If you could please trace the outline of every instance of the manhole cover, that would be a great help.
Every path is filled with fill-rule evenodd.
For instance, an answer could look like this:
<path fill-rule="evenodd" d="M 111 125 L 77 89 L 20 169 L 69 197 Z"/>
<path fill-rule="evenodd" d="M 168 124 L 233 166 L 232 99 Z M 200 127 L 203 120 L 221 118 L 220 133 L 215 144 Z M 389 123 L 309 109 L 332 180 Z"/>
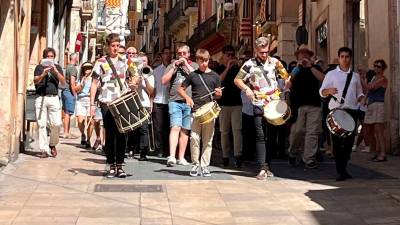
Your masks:
<path fill-rule="evenodd" d="M 161 185 L 123 185 L 105 184 L 99 184 L 95 185 L 95 192 L 163 192 L 163 189 Z"/>

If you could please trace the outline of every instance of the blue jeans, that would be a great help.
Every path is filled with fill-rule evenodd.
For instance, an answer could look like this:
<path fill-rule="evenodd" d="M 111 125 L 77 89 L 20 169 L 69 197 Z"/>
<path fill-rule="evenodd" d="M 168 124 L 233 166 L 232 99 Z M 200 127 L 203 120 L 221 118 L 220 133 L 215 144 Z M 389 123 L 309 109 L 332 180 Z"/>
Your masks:
<path fill-rule="evenodd" d="M 76 101 L 75 97 L 74 97 L 69 89 L 64 89 L 62 92 L 61 96 L 62 98 L 62 107 L 64 112 L 70 114 L 70 115 L 74 114 Z"/>
<path fill-rule="evenodd" d="M 170 127 L 172 127 L 177 126 L 187 130 L 191 130 L 191 108 L 186 103 L 176 102 L 169 102 L 170 125 Z"/>

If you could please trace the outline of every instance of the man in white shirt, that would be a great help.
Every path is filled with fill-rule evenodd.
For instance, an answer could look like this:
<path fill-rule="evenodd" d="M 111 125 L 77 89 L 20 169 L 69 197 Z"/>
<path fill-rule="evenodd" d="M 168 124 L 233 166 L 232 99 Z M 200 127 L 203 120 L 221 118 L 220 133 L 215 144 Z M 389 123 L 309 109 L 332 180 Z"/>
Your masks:
<path fill-rule="evenodd" d="M 169 137 L 168 132 L 163 132 L 169 129 L 169 120 L 168 101 L 169 97 L 168 90 L 168 85 L 162 84 L 162 78 L 168 65 L 171 63 L 172 55 L 171 51 L 169 47 L 163 47 L 161 55 L 161 59 L 162 63 L 158 66 L 153 71 L 155 82 L 155 95 L 153 103 L 153 109 L 152 114 L 153 124 L 157 125 L 153 127 L 154 131 L 155 151 L 160 157 L 169 155 Z"/>
<path fill-rule="evenodd" d="M 329 103 L 329 109 L 332 110 L 336 108 L 344 109 L 347 112 L 353 117 L 354 121 L 357 121 L 357 114 L 358 102 L 364 103 L 365 99 L 362 88 L 359 74 L 351 71 L 352 50 L 347 47 L 343 47 L 338 50 L 339 66 L 334 70 L 327 73 L 319 91 L 322 98 L 323 97 L 333 96 Z M 337 181 L 343 181 L 347 179 L 351 179 L 353 177 L 346 171 L 347 164 L 350 159 L 351 151 L 355 136 L 355 131 L 349 136 L 344 138 L 332 134 L 333 152 L 336 164 L 336 169 L 338 174 Z M 347 77 L 351 72 L 352 74 L 351 78 L 347 91 L 344 91 Z M 344 98 L 343 101 L 340 99 Z"/>

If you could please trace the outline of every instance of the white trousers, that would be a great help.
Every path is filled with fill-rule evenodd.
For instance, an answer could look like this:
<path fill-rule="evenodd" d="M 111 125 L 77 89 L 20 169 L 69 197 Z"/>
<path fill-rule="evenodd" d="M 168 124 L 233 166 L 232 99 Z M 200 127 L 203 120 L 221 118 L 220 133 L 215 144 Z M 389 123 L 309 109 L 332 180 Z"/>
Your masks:
<path fill-rule="evenodd" d="M 39 130 L 39 147 L 42 152 L 46 152 L 50 154 L 50 146 L 56 146 L 59 141 L 59 135 L 60 127 L 62 123 L 61 114 L 61 107 L 60 98 L 57 96 L 40 96 L 36 98 L 35 103 L 36 113 Z M 50 138 L 48 138 L 47 127 L 50 129 L 50 135 L 49 133 Z"/>

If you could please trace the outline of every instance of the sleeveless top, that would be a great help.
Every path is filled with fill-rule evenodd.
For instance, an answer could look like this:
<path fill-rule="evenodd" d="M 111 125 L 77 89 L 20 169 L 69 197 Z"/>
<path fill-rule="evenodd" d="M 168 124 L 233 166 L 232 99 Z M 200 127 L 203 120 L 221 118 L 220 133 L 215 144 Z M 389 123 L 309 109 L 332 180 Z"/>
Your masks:
<path fill-rule="evenodd" d="M 87 97 L 90 95 L 90 90 L 92 82 L 92 79 L 88 79 L 90 80 L 86 82 L 82 90 L 78 95 L 78 98 Z"/>

